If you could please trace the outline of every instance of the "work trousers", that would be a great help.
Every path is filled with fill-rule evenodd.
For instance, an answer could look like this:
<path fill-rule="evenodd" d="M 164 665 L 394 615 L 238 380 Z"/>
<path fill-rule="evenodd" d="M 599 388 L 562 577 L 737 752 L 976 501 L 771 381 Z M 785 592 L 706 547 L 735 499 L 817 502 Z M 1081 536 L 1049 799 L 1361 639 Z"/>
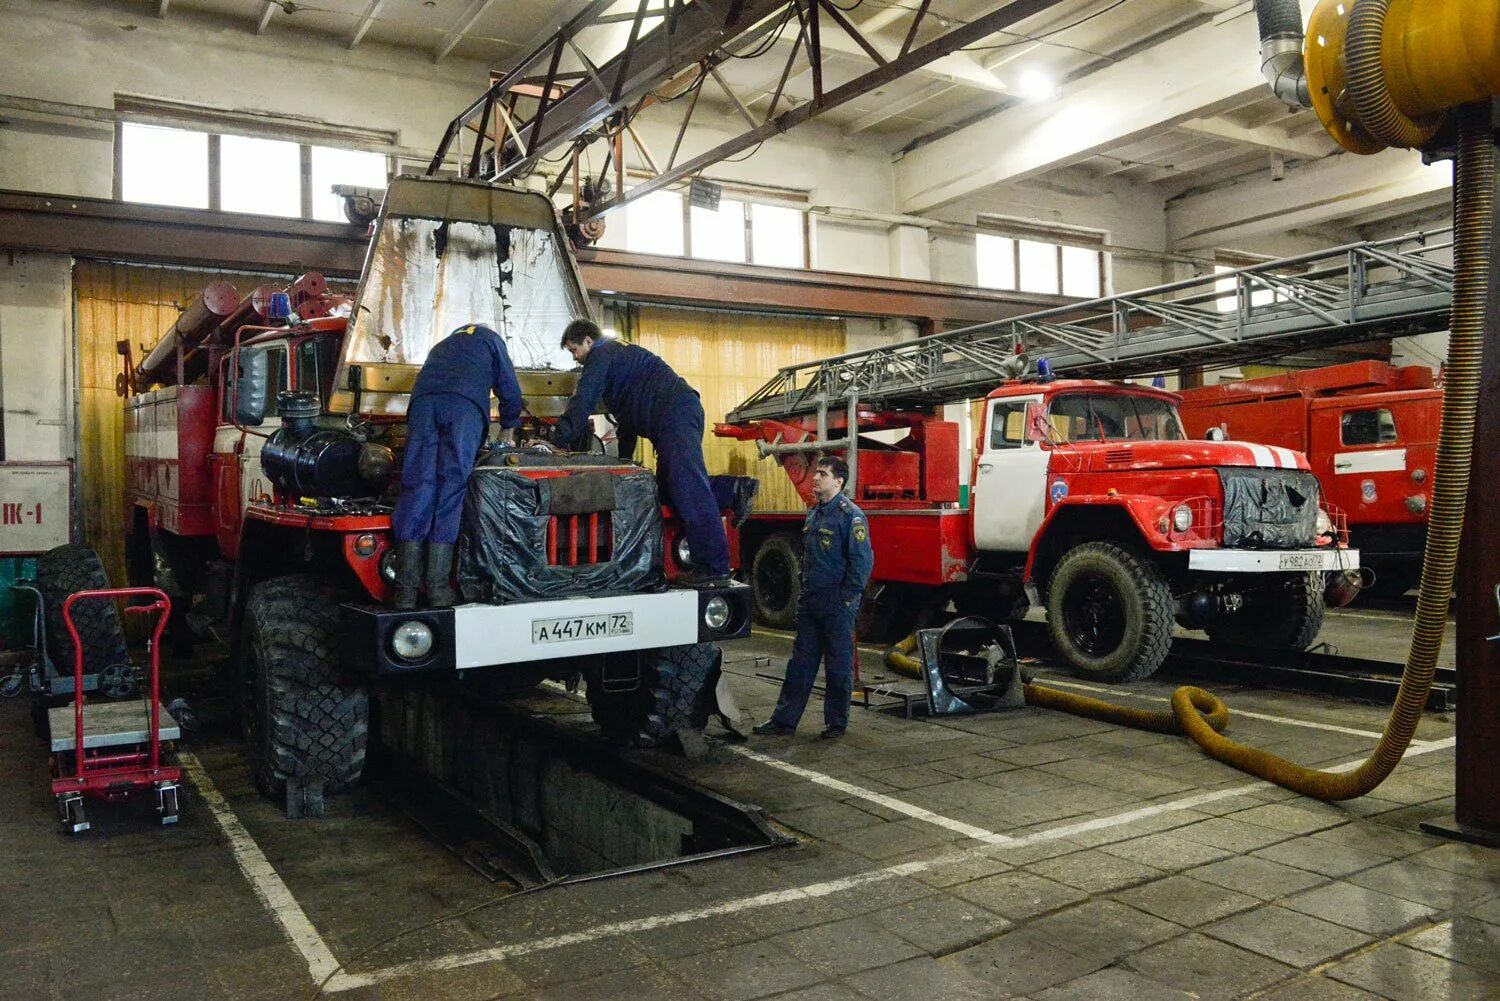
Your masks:
<path fill-rule="evenodd" d="M 657 453 L 659 475 L 665 486 L 668 499 L 682 521 L 695 566 L 712 575 L 726 575 L 729 570 L 728 547 L 720 511 L 709 483 L 702 447 L 704 414 L 699 397 L 685 393 L 671 408 L 665 420 L 648 435 Z"/>
<path fill-rule="evenodd" d="M 460 395 L 440 393 L 422 395 L 411 400 L 407 416 L 407 436 L 402 474 L 402 491 L 391 520 L 396 541 L 428 541 L 452 545 L 457 541 L 467 484 L 487 430 L 488 418 L 472 401 Z"/>
<path fill-rule="evenodd" d="M 811 610 L 805 603 L 799 606 L 796 619 L 796 633 L 793 648 L 772 720 L 782 726 L 794 728 L 798 725 L 817 677 L 819 662 L 823 662 L 825 677 L 824 726 L 840 729 L 847 727 L 852 697 L 854 645 L 854 631 L 859 602 L 855 600 L 849 607 L 835 600 L 833 609 Z"/>

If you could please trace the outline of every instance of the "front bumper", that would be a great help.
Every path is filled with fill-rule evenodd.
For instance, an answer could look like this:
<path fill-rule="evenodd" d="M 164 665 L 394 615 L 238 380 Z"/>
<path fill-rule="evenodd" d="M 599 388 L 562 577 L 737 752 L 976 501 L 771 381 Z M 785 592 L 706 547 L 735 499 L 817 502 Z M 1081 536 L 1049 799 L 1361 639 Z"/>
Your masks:
<path fill-rule="evenodd" d="M 1361 566 L 1359 549 L 1339 549 L 1250 550 L 1236 549 L 1198 549 L 1190 551 L 1188 567 L 1193 571 L 1247 573 L 1337 571 L 1356 570 Z"/>
<path fill-rule="evenodd" d="M 736 639 L 750 635 L 750 588 L 740 583 L 700 589 L 673 589 L 662 592 L 514 603 L 506 605 L 468 604 L 448 609 L 395 610 L 381 605 L 347 604 L 341 606 L 344 660 L 349 668 L 366 673 L 394 674 L 493 667 Z M 432 648 L 420 661 L 399 658 L 391 648 L 394 630 L 409 622 L 426 624 L 433 636 Z M 722 629 L 712 630 L 705 621 L 705 609 L 714 598 L 722 598 L 728 606 L 728 620 Z"/>

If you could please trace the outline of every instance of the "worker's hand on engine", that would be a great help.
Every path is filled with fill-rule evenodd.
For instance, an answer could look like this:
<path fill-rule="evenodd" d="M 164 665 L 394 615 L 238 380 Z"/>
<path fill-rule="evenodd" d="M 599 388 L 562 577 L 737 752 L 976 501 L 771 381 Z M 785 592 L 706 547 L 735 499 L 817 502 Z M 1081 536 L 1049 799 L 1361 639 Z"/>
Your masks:
<path fill-rule="evenodd" d="M 500 447 L 515 447 L 517 436 L 517 429 L 513 428 L 504 428 L 499 433 L 496 439 L 496 444 Z"/>
<path fill-rule="evenodd" d="M 544 439 L 538 438 L 533 438 L 523 443 L 523 448 L 541 452 L 548 454 L 561 454 L 565 451 L 552 443 Z"/>

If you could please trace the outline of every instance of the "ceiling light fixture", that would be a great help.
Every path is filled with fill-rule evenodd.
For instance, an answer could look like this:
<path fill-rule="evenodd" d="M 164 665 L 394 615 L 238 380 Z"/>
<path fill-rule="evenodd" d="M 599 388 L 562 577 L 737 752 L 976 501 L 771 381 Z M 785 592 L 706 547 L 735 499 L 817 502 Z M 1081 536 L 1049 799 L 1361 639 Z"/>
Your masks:
<path fill-rule="evenodd" d="M 1036 101 L 1047 101 L 1056 99 L 1059 95 L 1059 90 L 1055 82 L 1044 72 L 1034 69 L 1029 69 L 1022 72 L 1019 76 L 1017 82 L 1018 91 L 1028 99 Z"/>

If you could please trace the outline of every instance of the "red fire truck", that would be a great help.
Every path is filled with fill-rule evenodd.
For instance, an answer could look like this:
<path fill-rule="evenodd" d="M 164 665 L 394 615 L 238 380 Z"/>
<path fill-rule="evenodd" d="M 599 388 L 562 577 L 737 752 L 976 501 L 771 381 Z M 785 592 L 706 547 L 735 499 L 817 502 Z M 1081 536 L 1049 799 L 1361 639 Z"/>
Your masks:
<path fill-rule="evenodd" d="M 959 505 L 959 428 L 930 411 L 858 411 L 852 497 L 867 512 L 875 558 L 870 625 L 883 624 L 900 634 L 924 608 L 940 609 L 951 602 L 959 612 L 1007 619 L 1042 604 L 1058 654 L 1085 676 L 1114 683 L 1144 677 L 1161 666 L 1176 624 L 1206 630 L 1212 640 L 1247 647 L 1301 649 L 1311 644 L 1322 626 L 1326 589 L 1342 602 L 1360 555 L 1348 547 L 1340 513 L 1324 504 L 1306 458 L 1289 448 L 1188 439 L 1177 414 L 1175 394 L 1100 380 L 1008 381 L 988 394 L 976 443 L 970 507 Z M 803 512 L 754 515 L 741 530 L 741 551 L 748 562 L 757 613 L 770 624 L 789 626 L 797 602 Z M 778 458 L 806 502 L 811 503 L 811 472 L 818 453 L 849 450 L 847 413 L 827 413 L 824 437 L 813 418 L 757 419 L 716 426 L 716 435 L 757 442 L 760 453 Z M 892 429 L 905 435 L 892 444 L 870 436 Z"/>
<path fill-rule="evenodd" d="M 1180 410 L 1188 435 L 1200 436 L 1216 426 L 1234 438 L 1305 452 L 1326 498 L 1347 513 L 1351 544 L 1360 550 L 1363 564 L 1374 569 L 1374 593 L 1399 596 L 1417 585 L 1420 574 L 1436 445 L 1441 420 L 1442 392 L 1425 366 L 1396 367 L 1373 360 L 1183 391 Z"/>
<path fill-rule="evenodd" d="M 738 586 L 694 589 L 669 586 L 678 522 L 659 502 L 652 474 L 600 453 L 555 456 L 530 448 L 494 448 L 471 479 L 456 573 L 463 605 L 398 613 L 384 605 L 393 575 L 390 523 L 409 390 L 429 345 L 463 323 L 486 322 L 506 336 L 528 406 L 527 436 L 546 436 L 549 417 L 561 413 L 576 377 L 555 339 L 568 320 L 589 311 L 578 272 L 549 200 L 539 194 L 463 181 L 400 177 L 388 189 L 363 276 L 353 298 L 332 294 L 318 275 L 242 298 L 223 282 L 207 288 L 138 368 L 126 367 L 126 443 L 132 575 L 165 588 L 183 608 L 200 595 L 194 615 L 223 622 L 236 650 L 234 683 L 259 785 L 296 811 L 320 809 L 322 790 L 338 791 L 359 780 L 365 756 L 371 688 L 397 677 L 465 678 L 467 699 L 527 689 L 546 678 L 584 683 L 595 718 L 608 736 L 648 746 L 705 723 L 719 694 L 719 642 L 749 632 L 749 588 Z"/>

